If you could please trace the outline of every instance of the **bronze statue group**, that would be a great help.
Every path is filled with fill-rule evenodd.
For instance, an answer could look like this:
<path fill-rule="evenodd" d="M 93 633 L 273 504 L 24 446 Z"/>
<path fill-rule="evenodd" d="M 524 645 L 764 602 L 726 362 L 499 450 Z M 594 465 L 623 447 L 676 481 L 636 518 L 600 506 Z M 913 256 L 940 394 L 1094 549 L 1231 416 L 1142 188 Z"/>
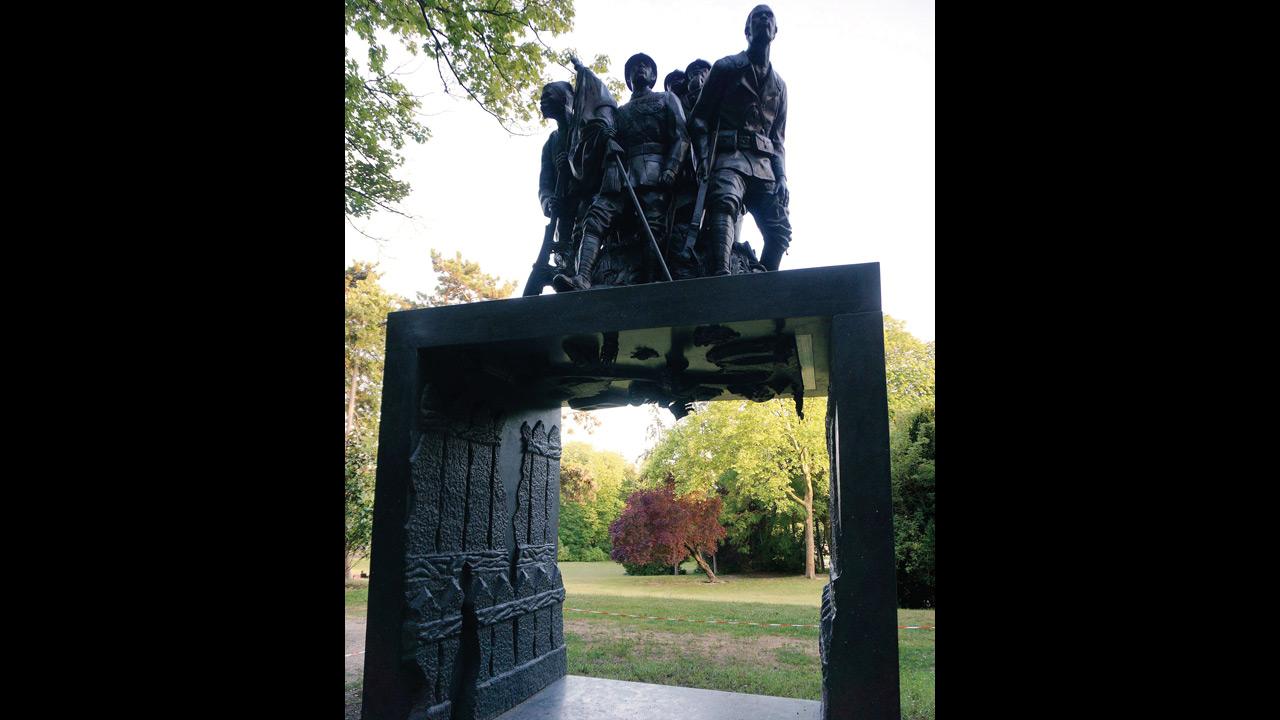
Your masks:
<path fill-rule="evenodd" d="M 625 62 L 624 76 L 632 98 L 619 106 L 603 82 L 575 57 L 576 83 L 552 82 L 542 90 L 542 116 L 558 123 L 543 149 L 539 193 L 543 213 L 551 220 L 523 295 L 538 295 L 549 283 L 559 292 L 677 279 L 777 270 L 791 239 L 784 146 L 787 105 L 786 87 L 769 62 L 769 47 L 777 32 L 776 19 L 767 5 L 753 7 L 744 27 L 749 49 L 711 64 L 700 59 L 666 75 L 663 92 L 653 91 L 659 71 L 654 60 L 640 52 Z M 765 242 L 759 259 L 748 244 L 737 241 L 743 216 L 750 212 Z"/>

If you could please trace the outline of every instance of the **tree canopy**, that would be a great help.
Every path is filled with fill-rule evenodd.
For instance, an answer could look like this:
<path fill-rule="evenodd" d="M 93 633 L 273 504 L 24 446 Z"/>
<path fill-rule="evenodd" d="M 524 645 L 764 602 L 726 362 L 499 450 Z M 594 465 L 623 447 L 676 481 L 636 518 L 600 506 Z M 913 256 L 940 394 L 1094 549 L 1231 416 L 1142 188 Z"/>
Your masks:
<path fill-rule="evenodd" d="M 890 419 L 896 418 L 901 412 L 917 409 L 931 402 L 934 394 L 935 341 L 922 341 L 907 331 L 905 322 L 884 314 L 886 378 L 889 402 Z"/>
<path fill-rule="evenodd" d="M 345 314 L 346 472 L 345 506 L 346 510 L 346 562 L 348 575 L 351 563 L 367 555 L 371 539 L 373 494 L 376 466 L 377 440 L 384 361 L 387 313 L 410 307 L 409 301 L 385 291 L 379 282 L 380 274 L 373 263 L 355 262 L 345 272 Z"/>
<path fill-rule="evenodd" d="M 599 561 L 608 559 L 611 548 L 608 530 L 610 525 L 622 513 L 625 491 L 634 484 L 636 474 L 634 469 L 619 453 L 595 449 L 585 442 L 572 441 L 565 444 L 562 453 L 560 471 L 561 510 L 560 514 L 558 559 L 570 561 Z"/>
<path fill-rule="evenodd" d="M 399 212 L 395 205 L 409 193 L 409 185 L 392 174 L 405 161 L 400 153 L 407 139 L 422 143 L 431 136 L 419 113 L 426 87 L 441 87 L 446 94 L 470 99 L 511 133 L 513 126 L 539 117 L 538 99 L 543 86 L 552 79 L 543 75 L 548 65 L 560 65 L 568 75 L 570 49 L 554 50 L 546 40 L 571 29 L 574 12 L 573 0 L 346 0 L 346 216 L 363 218 L 378 209 Z M 414 93 L 397 68 L 388 69 L 388 40 L 395 41 L 412 56 L 422 52 L 432 62 L 434 72 L 417 80 Z M 597 55 L 591 69 L 603 74 L 609 58 Z"/>
<path fill-rule="evenodd" d="M 895 552 L 899 603 L 906 607 L 933 607 L 935 603 L 935 544 L 934 525 L 935 489 L 934 410 L 930 404 L 898 417 L 891 435 L 891 467 L 894 516 Z"/>
<path fill-rule="evenodd" d="M 514 281 L 504 281 L 500 278 L 483 272 L 478 262 L 465 260 L 458 251 L 453 259 L 445 258 L 436 249 L 431 249 L 430 254 L 433 271 L 437 273 L 437 285 L 431 294 L 417 293 L 418 305 L 422 307 L 436 307 L 497 299 L 504 299 L 511 296 L 518 284 Z"/>
<path fill-rule="evenodd" d="M 374 264 L 357 261 L 347 268 L 345 275 L 345 322 L 346 336 L 345 347 L 347 434 L 353 433 L 361 425 L 376 427 L 380 405 L 386 334 L 386 318 L 388 313 L 412 307 L 407 300 L 385 291 L 380 284 L 381 275 Z"/>
<path fill-rule="evenodd" d="M 656 489 L 636 491 L 628 497 L 622 514 L 609 528 L 613 559 L 624 564 L 643 565 L 654 563 L 673 565 L 691 554 L 707 574 L 709 582 L 716 582 L 716 576 L 701 557 L 701 553 L 714 553 L 718 542 L 725 537 L 725 531 L 718 521 L 722 502 L 718 496 L 700 497 L 696 494 L 677 495 L 674 479 L 670 477 Z"/>
<path fill-rule="evenodd" d="M 805 403 L 811 407 L 804 420 L 798 419 L 791 399 L 777 399 L 760 404 L 744 400 L 705 403 L 668 431 L 650 455 L 643 474 L 647 483 L 656 484 L 670 472 L 676 479 L 678 491 L 721 495 L 724 499 L 721 519 L 736 552 L 754 558 L 758 569 L 785 569 L 770 559 L 781 548 L 812 575 L 816 550 L 807 539 L 800 547 L 793 546 L 791 525 L 825 524 L 826 498 L 829 494 L 827 450 L 825 440 L 825 398 L 812 398 Z M 811 526 L 805 529 L 810 539 L 817 528 Z"/>
<path fill-rule="evenodd" d="M 647 456 L 641 479 L 646 488 L 659 486 L 669 474 L 675 477 L 676 492 L 722 497 L 720 520 L 728 533 L 719 559 L 722 570 L 755 569 L 793 572 L 820 558 L 823 546 L 830 538 L 829 500 L 830 482 L 825 430 L 826 398 L 808 398 L 806 420 L 800 421 L 790 400 L 776 399 L 768 402 L 722 401 L 698 404 L 695 411 L 664 432 Z M 891 420 L 891 454 L 898 581 L 903 605 L 917 607 L 933 603 L 933 475 L 934 343 L 921 341 L 906 330 L 904 322 L 885 316 L 886 382 Z"/>

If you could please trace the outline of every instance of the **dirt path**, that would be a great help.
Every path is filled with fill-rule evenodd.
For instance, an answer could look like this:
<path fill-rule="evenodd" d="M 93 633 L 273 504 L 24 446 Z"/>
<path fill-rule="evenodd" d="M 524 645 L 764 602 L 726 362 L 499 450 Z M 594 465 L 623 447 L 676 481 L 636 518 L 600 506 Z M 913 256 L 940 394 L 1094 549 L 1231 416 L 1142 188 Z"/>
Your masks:
<path fill-rule="evenodd" d="M 360 680 L 363 673 L 366 625 L 366 619 L 363 614 L 355 615 L 348 613 L 345 622 L 345 653 L 350 656 L 345 658 L 345 680 L 347 686 L 345 701 L 345 720 L 359 720 L 360 716 L 361 693 L 359 685 L 352 686 L 352 682 Z"/>
<path fill-rule="evenodd" d="M 346 659 L 346 670 L 345 681 L 349 683 L 361 677 L 363 671 L 366 630 L 366 619 L 362 616 L 347 615 L 345 629 L 345 653 L 349 655 Z"/>

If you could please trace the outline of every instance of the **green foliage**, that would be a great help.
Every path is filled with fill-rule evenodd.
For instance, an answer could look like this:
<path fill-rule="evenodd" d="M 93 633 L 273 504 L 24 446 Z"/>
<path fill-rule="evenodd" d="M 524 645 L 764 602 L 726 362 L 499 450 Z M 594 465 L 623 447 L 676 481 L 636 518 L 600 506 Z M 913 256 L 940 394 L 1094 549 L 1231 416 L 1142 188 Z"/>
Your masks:
<path fill-rule="evenodd" d="M 409 302 L 382 289 L 375 265 L 356 261 L 345 272 L 345 326 L 346 478 L 345 482 L 346 550 L 348 563 L 367 556 L 371 537 L 373 494 L 377 448 L 377 439 L 385 349 L 386 317 L 388 312 L 409 308 Z"/>
<path fill-rule="evenodd" d="M 573 441 L 563 445 L 561 461 L 561 508 L 560 512 L 558 560 L 573 561 L 592 561 L 607 560 L 611 549 L 608 531 L 609 525 L 621 514 L 624 504 L 624 485 L 629 477 L 634 476 L 634 468 L 617 452 L 597 450 L 585 442 Z"/>
<path fill-rule="evenodd" d="M 371 441 L 369 432 L 356 432 L 348 435 L 346 441 L 345 482 L 345 549 L 348 560 L 366 557 L 371 544 L 375 473 L 376 467 L 376 443 Z"/>
<path fill-rule="evenodd" d="M 445 93 L 471 99 L 510 132 L 512 124 L 539 118 L 538 100 L 542 87 L 553 79 L 543 73 L 548 65 L 559 65 L 567 76 L 570 72 L 569 50 L 555 50 L 546 44 L 543 34 L 552 37 L 571 30 L 574 13 L 573 0 L 480 0 L 444 2 L 421 0 L 346 0 L 346 216 L 363 217 L 378 209 L 398 212 L 393 205 L 407 195 L 410 186 L 391 175 L 404 161 L 399 151 L 407 139 L 422 143 L 431 135 L 429 129 L 419 121 L 422 95 L 413 93 L 398 77 L 398 68 L 387 69 L 387 40 L 394 38 L 411 56 L 422 52 L 435 66 L 423 73 L 423 84 L 434 85 L 437 78 Z M 597 56 L 591 67 L 601 74 L 610 61 L 604 56 Z M 351 46 L 366 46 L 363 64 Z"/>
<path fill-rule="evenodd" d="M 500 278 L 483 272 L 477 262 L 464 260 L 459 251 L 453 259 L 446 259 L 436 249 L 431 249 L 430 254 L 433 270 L 437 275 L 437 286 L 431 295 L 419 292 L 417 296 L 419 307 L 437 307 L 497 299 L 504 299 L 511 296 L 518 284 L 514 281 L 504 281 Z"/>
<path fill-rule="evenodd" d="M 377 425 L 380 405 L 386 330 L 387 313 L 411 307 L 407 301 L 382 289 L 376 265 L 357 261 L 345 271 L 345 365 L 346 379 L 345 383 L 348 433 L 361 426 Z"/>
<path fill-rule="evenodd" d="M 933 607 L 935 603 L 935 551 L 934 528 L 935 473 L 934 452 L 934 411 L 932 406 L 925 406 L 911 413 L 900 416 L 894 426 L 891 435 L 892 486 L 894 511 L 895 551 L 899 604 L 906 607 Z"/>
<path fill-rule="evenodd" d="M 625 573 L 630 576 L 651 576 L 674 575 L 671 564 L 658 562 L 650 563 L 634 563 L 622 562 Z M 679 568 L 679 575 L 687 574 L 687 571 L 683 568 Z"/>
<path fill-rule="evenodd" d="M 803 566 L 805 556 L 802 449 L 807 451 L 813 488 L 813 515 L 819 548 L 830 540 L 829 499 L 829 464 L 825 434 L 826 398 L 807 398 L 805 421 L 799 421 L 789 398 L 760 403 L 733 401 L 706 403 L 663 434 L 650 453 L 642 473 L 642 484 L 653 488 L 670 471 L 677 479 L 678 492 L 718 493 L 724 500 L 721 520 L 729 535 L 717 558 L 722 571 L 761 570 L 793 572 Z M 934 342 L 923 342 L 909 333 L 903 322 L 885 315 L 886 384 L 892 425 L 895 529 L 898 538 L 900 601 L 914 607 L 932 603 L 933 533 L 932 457 L 921 446 L 909 451 L 902 439 L 903 418 L 914 418 L 926 408 L 929 414 L 927 433 L 931 439 L 934 389 Z"/>
<path fill-rule="evenodd" d="M 724 500 L 720 521 L 726 528 L 729 556 L 742 555 L 741 563 L 732 560 L 724 566 L 731 572 L 743 569 L 790 571 L 804 566 L 804 473 L 799 449 L 806 451 L 813 485 L 815 523 L 827 524 L 826 498 L 829 494 L 828 461 L 825 438 L 826 398 L 807 398 L 805 420 L 799 420 L 790 397 L 762 403 L 730 401 L 704 403 L 666 432 L 649 456 L 642 474 L 645 483 L 654 487 L 669 471 L 677 480 L 677 493 L 719 494 Z"/>
<path fill-rule="evenodd" d="M 908 332 L 903 321 L 884 315 L 886 376 L 890 417 L 891 421 L 899 415 L 932 403 L 934 395 L 935 377 L 935 341 L 924 342 Z"/>

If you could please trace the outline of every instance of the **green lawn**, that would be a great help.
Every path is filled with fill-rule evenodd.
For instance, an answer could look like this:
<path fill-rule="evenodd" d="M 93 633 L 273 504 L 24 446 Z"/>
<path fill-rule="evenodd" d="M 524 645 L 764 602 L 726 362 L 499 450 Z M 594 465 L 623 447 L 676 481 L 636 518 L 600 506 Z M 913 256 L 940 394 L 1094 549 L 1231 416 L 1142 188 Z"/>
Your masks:
<path fill-rule="evenodd" d="M 719 576 L 724 582 L 713 584 L 705 583 L 705 575 L 697 574 L 630 577 L 626 575 L 621 565 L 611 562 L 560 562 L 560 567 L 567 593 L 575 594 L 665 598 L 728 602 L 748 602 L 778 604 L 804 605 L 819 608 L 822 588 L 827 578 L 821 572 L 816 580 L 806 580 L 803 576 L 763 575 L 742 576 L 730 575 Z M 684 567 L 691 568 L 695 565 L 689 562 Z"/>
<path fill-rule="evenodd" d="M 727 575 L 722 583 L 706 584 L 702 575 L 628 577 L 617 563 L 559 563 L 566 591 L 564 619 L 569 673 L 596 677 L 818 700 L 822 691 L 817 628 L 760 627 L 706 623 L 710 619 L 789 624 L 817 624 L 824 576 L 810 582 L 801 576 Z M 934 630 L 898 630 L 902 714 L 903 720 L 932 720 L 934 716 Z M 898 610 L 898 625 L 934 625 L 934 610 Z M 347 614 L 364 615 L 367 603 L 367 587 L 347 587 Z M 645 616 L 630 618 L 575 612 L 571 608 Z M 643 619 L 649 616 L 700 621 Z"/>
<path fill-rule="evenodd" d="M 708 584 L 702 575 L 629 577 L 616 563 L 559 563 L 566 589 L 565 620 L 570 674 L 817 700 L 821 698 L 821 671 L 816 628 L 762 627 L 706 623 L 710 619 L 787 624 L 817 624 L 825 575 L 810 581 L 801 576 L 725 575 L 722 583 Z M 898 630 L 902 716 L 906 720 L 934 719 L 934 630 Z M 934 625 L 934 610 L 898 610 L 898 625 Z M 684 620 L 654 620 L 574 612 L 571 608 L 614 612 Z"/>

